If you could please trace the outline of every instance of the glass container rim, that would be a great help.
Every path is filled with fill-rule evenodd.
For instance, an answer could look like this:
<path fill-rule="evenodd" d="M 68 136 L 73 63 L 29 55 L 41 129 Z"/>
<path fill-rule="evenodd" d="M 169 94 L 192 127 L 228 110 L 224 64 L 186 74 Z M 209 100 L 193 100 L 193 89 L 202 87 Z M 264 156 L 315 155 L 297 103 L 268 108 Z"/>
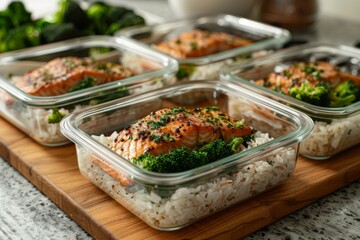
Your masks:
<path fill-rule="evenodd" d="M 116 35 L 132 38 L 133 35 L 149 31 L 164 26 L 173 26 L 174 28 L 185 25 L 200 23 L 198 24 L 217 22 L 225 22 L 229 24 L 233 27 L 235 26 L 243 28 L 251 29 L 252 31 L 256 31 L 254 34 L 265 33 L 271 38 L 257 42 L 256 42 L 247 46 L 236 48 L 202 57 L 184 59 L 173 57 L 181 64 L 186 64 L 203 65 L 224 60 L 244 54 L 268 48 L 285 44 L 286 42 L 290 40 L 291 34 L 288 30 L 270 25 L 245 18 L 227 14 L 217 14 L 219 15 L 204 16 L 204 17 L 172 21 L 164 23 L 156 24 L 147 26 L 133 27 L 119 31 Z"/>

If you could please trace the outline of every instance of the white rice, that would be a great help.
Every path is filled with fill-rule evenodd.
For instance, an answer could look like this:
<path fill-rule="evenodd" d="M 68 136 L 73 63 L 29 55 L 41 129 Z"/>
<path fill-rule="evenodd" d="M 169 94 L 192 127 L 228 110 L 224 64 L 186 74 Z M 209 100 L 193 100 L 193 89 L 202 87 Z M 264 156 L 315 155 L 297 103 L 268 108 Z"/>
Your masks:
<path fill-rule="evenodd" d="M 147 187 L 147 191 L 142 184 L 134 183 L 132 187 L 124 188 L 113 178 L 92 162 L 92 156 L 89 152 L 77 145 L 79 167 L 83 175 L 87 177 L 96 185 L 111 196 L 117 201 L 151 226 L 158 229 L 167 230 L 172 230 L 180 228 L 216 212 L 264 191 L 270 189 L 291 176 L 295 168 L 297 155 L 295 147 L 289 147 L 285 149 L 280 149 L 267 156 L 262 157 L 237 167 L 231 172 L 222 173 L 215 177 L 208 178 L 199 182 L 174 187 L 172 190 L 162 190 L 154 186 Z M 250 143 L 248 149 L 257 146 L 272 139 L 267 133 L 256 132 L 255 136 L 255 140 Z M 111 142 L 116 137 L 116 133 L 109 137 L 101 136 L 93 136 L 99 141 L 106 145 Z M 162 194 L 158 194 L 158 189 Z"/>
<path fill-rule="evenodd" d="M 324 158 L 328 158 L 350 147 L 360 143 L 360 114 L 358 114 L 353 116 L 346 118 L 334 120 L 330 123 L 323 122 L 319 121 L 315 121 L 315 125 L 314 130 L 310 136 L 303 141 L 300 145 L 300 154 L 310 158 L 316 158 L 320 159 Z"/>

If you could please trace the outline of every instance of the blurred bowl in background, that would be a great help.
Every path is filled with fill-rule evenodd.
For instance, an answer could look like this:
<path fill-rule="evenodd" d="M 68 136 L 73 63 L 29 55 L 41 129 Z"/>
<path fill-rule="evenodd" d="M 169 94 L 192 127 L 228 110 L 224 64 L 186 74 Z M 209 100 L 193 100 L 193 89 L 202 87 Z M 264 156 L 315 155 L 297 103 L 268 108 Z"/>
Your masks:
<path fill-rule="evenodd" d="M 253 8 L 255 5 L 256 1 L 252 0 L 167 0 L 172 10 L 178 18 L 189 18 L 202 16 L 206 15 L 224 13 L 245 17 L 250 17 L 252 13 Z"/>

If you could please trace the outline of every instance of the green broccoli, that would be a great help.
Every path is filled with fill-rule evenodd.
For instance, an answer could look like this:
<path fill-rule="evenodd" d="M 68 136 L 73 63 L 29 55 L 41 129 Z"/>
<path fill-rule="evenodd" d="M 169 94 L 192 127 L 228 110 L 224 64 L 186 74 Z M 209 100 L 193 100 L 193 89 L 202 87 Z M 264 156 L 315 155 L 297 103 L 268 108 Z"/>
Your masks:
<path fill-rule="evenodd" d="M 59 123 L 65 115 L 66 114 L 61 113 L 57 108 L 53 108 L 52 111 L 52 112 L 48 117 L 48 123 L 53 124 Z"/>
<path fill-rule="evenodd" d="M 182 79 L 190 77 L 193 72 L 194 72 L 196 67 L 194 65 L 188 64 L 181 64 L 179 67 L 179 69 L 176 74 L 176 76 L 179 80 L 183 80 Z"/>
<path fill-rule="evenodd" d="M 106 34 L 111 35 L 115 33 L 115 32 L 127 27 L 139 25 L 144 25 L 145 23 L 145 22 L 144 18 L 132 12 L 128 12 L 120 19 L 116 22 L 112 23 L 109 27 L 106 32 Z"/>
<path fill-rule="evenodd" d="M 85 79 L 81 80 L 79 84 L 76 86 L 75 86 L 68 91 L 71 92 L 82 90 L 90 87 L 91 87 L 95 85 L 96 79 L 92 77 L 86 77 Z"/>
<path fill-rule="evenodd" d="M 3 38 L 0 44 L 0 52 L 4 52 L 9 51 L 21 49 L 27 47 L 36 46 L 40 44 L 41 42 L 41 34 L 39 30 L 34 26 L 30 24 L 26 25 L 24 25 L 20 27 L 10 30 L 7 35 Z"/>
<path fill-rule="evenodd" d="M 184 147 L 171 150 L 170 153 L 156 156 L 151 155 L 147 153 L 143 154 L 138 157 L 131 160 L 134 164 L 138 165 L 143 168 L 150 171 L 164 173 L 171 173 L 184 171 L 199 167 L 204 165 L 229 156 L 239 151 L 239 147 L 244 141 L 242 137 L 238 137 L 227 143 L 223 140 L 219 139 L 205 145 L 196 150 L 191 150 Z"/>
<path fill-rule="evenodd" d="M 334 90 L 330 93 L 330 102 L 329 106 L 332 107 L 342 107 L 347 106 L 359 100 L 360 98 L 360 86 L 356 85 L 352 80 L 348 80 L 337 85 Z"/>
<path fill-rule="evenodd" d="M 207 154 L 203 152 L 192 151 L 188 149 L 183 147 L 183 148 L 174 149 L 168 154 L 156 156 L 151 155 L 147 153 L 143 154 L 136 158 L 132 159 L 133 163 L 138 165 L 147 170 L 162 173 L 169 173 L 185 171 L 191 169 L 201 166 L 207 163 Z"/>
<path fill-rule="evenodd" d="M 32 23 L 31 13 L 27 11 L 24 5 L 21 1 L 13 1 L 6 7 L 8 8 L 4 11 L 8 16 L 11 21 L 13 27 L 18 27 L 24 24 Z"/>
<path fill-rule="evenodd" d="M 108 25 L 106 21 L 106 15 L 108 14 L 110 7 L 106 4 L 102 2 L 93 2 L 86 10 L 86 12 L 88 16 L 91 21 L 91 25 L 90 27 L 95 34 L 103 34 L 107 31 Z"/>
<path fill-rule="evenodd" d="M 231 146 L 227 144 L 224 140 L 219 139 L 205 145 L 198 149 L 196 152 L 205 153 L 206 153 L 207 157 L 207 163 L 215 161 L 226 157 L 231 155 L 235 153 L 235 151 L 233 151 Z"/>
<path fill-rule="evenodd" d="M 96 105 L 105 102 L 115 99 L 127 96 L 129 95 L 129 91 L 127 87 L 125 86 L 121 86 L 119 87 L 110 93 L 103 95 L 99 97 L 93 98 L 95 99 L 90 100 L 90 105 Z M 102 92 L 101 94 L 103 94 Z"/>
<path fill-rule="evenodd" d="M 69 23 L 55 24 L 51 23 L 44 26 L 42 33 L 42 38 L 44 43 L 50 43 L 69 39 L 81 36 L 82 35 L 80 31 L 73 25 L 75 24 Z"/>
<path fill-rule="evenodd" d="M 61 0 L 59 3 L 59 7 L 57 11 L 55 12 L 53 21 L 58 24 L 65 23 L 72 23 L 78 30 L 82 30 L 86 28 L 90 25 L 91 22 L 87 14 L 79 5 L 79 4 L 72 0 Z"/>
<path fill-rule="evenodd" d="M 327 106 L 329 102 L 329 95 L 328 97 L 331 87 L 324 83 L 318 84 L 314 87 L 307 81 L 304 81 L 301 85 L 300 87 L 292 87 L 289 92 L 289 95 L 299 100 L 312 104 L 320 106 Z"/>
<path fill-rule="evenodd" d="M 233 152 L 238 152 L 240 145 L 244 143 L 244 138 L 238 137 L 237 138 L 233 138 L 229 143 L 230 144 L 228 144 Z"/>
<path fill-rule="evenodd" d="M 133 13 L 133 10 L 127 9 L 129 8 L 114 6 L 110 6 L 107 12 L 106 11 L 105 19 L 108 25 L 110 25 L 113 23 L 118 21 L 125 16 L 126 13 Z"/>

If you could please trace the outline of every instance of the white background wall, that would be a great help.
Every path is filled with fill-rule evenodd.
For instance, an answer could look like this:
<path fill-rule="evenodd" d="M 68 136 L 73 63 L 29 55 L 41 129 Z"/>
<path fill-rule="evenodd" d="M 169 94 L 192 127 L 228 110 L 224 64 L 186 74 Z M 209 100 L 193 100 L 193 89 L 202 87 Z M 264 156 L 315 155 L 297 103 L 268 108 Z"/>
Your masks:
<path fill-rule="evenodd" d="M 333 16 L 335 17 L 353 21 L 360 21 L 360 0 L 318 0 L 319 2 L 320 11 L 319 13 L 320 15 Z"/>

